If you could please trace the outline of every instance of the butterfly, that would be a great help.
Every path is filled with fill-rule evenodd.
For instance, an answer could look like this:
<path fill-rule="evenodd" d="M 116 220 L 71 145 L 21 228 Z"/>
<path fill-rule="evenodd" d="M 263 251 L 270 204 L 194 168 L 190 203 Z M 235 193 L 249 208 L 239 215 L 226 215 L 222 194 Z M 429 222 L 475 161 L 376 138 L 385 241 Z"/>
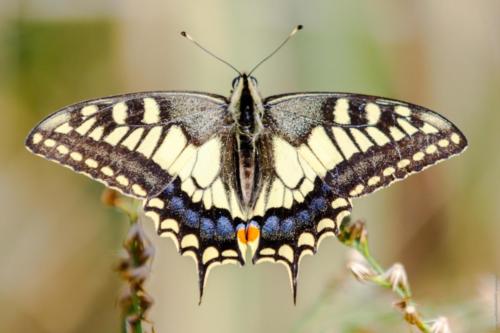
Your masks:
<path fill-rule="evenodd" d="M 351 215 L 352 199 L 366 195 L 460 153 L 467 147 L 467 140 L 457 127 L 442 116 L 418 105 L 380 97 L 346 93 L 292 93 L 262 98 L 252 69 L 249 74 L 237 72 L 229 98 L 209 93 L 178 91 L 134 93 L 84 101 L 61 109 L 40 122 L 27 137 L 26 146 L 33 153 L 66 166 L 128 196 L 142 200 L 144 212 L 155 224 L 159 236 L 171 238 L 182 255 L 191 256 L 197 265 L 201 298 L 209 270 L 218 265 L 229 263 L 244 265 L 247 249 L 251 251 L 253 263 L 276 262 L 284 264 L 289 274 L 295 302 L 300 259 L 307 255 L 315 254 L 322 239 L 337 234 L 343 219 Z"/>

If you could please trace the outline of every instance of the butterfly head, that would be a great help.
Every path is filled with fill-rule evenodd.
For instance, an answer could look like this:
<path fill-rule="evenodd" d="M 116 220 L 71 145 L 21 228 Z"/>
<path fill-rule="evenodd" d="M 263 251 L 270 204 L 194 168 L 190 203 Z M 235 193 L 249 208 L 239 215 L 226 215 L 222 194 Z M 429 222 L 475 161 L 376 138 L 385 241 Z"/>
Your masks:
<path fill-rule="evenodd" d="M 253 76 L 249 75 L 245 73 L 242 73 L 242 74 L 234 78 L 232 82 L 232 91 L 237 91 L 241 84 L 241 90 L 243 87 L 247 87 L 251 86 L 256 88 L 258 86 L 258 82 L 256 78 Z"/>

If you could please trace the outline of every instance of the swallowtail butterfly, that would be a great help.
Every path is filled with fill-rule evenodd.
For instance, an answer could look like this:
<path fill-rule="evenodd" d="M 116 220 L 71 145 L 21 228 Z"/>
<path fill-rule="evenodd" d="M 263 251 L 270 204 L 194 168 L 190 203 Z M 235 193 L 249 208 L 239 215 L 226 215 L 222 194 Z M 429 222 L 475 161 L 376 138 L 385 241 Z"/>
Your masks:
<path fill-rule="evenodd" d="M 467 146 L 467 140 L 457 127 L 442 116 L 421 106 L 379 97 L 345 93 L 294 93 L 262 98 L 251 72 L 247 75 L 238 72 L 230 97 L 198 92 L 149 92 L 128 94 L 85 101 L 64 108 L 46 118 L 31 131 L 26 141 L 27 148 L 34 153 L 86 175 L 126 195 L 142 200 L 145 214 L 154 221 L 159 235 L 173 239 L 180 253 L 195 258 L 199 276 L 200 300 L 209 269 L 217 265 L 229 263 L 244 264 L 247 248 L 251 250 L 253 263 L 269 261 L 283 263 L 289 272 L 295 301 L 300 258 L 314 254 L 323 238 L 336 235 L 343 219 L 350 214 L 352 198 L 364 196 L 462 152 Z M 297 27 L 285 41 L 301 28 Z"/>

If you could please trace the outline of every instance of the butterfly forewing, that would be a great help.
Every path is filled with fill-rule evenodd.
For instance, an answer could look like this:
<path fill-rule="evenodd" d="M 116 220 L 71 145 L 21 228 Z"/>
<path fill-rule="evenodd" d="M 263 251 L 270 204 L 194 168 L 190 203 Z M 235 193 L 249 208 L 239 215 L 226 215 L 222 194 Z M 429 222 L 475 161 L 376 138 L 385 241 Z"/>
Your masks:
<path fill-rule="evenodd" d="M 260 140 L 265 157 L 262 161 L 263 173 L 256 203 L 253 209 L 253 220 L 260 226 L 261 238 L 254 255 L 254 261 L 273 260 L 285 263 L 289 268 L 295 288 L 299 260 L 305 254 L 315 252 L 320 239 L 336 232 L 338 226 L 351 210 L 350 198 L 361 196 L 386 186 L 424 168 L 462 152 L 467 144 L 465 137 L 453 124 L 438 114 L 418 106 L 398 101 L 369 96 L 350 94 L 310 93 L 277 96 L 268 98 L 265 103 L 266 112 L 263 119 L 264 133 Z"/>

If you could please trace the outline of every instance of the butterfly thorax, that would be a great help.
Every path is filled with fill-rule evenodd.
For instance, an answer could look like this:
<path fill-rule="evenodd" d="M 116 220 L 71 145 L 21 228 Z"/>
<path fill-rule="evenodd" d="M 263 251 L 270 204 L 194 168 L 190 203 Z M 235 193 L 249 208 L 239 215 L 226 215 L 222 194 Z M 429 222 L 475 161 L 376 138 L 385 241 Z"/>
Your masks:
<path fill-rule="evenodd" d="M 255 181 L 257 175 L 256 168 L 256 151 L 255 144 L 261 128 L 260 121 L 262 107 L 262 103 L 255 88 L 255 84 L 244 74 L 236 79 L 229 107 L 236 124 L 237 155 L 238 181 L 240 200 L 244 209 L 248 210 L 252 205 Z"/>

